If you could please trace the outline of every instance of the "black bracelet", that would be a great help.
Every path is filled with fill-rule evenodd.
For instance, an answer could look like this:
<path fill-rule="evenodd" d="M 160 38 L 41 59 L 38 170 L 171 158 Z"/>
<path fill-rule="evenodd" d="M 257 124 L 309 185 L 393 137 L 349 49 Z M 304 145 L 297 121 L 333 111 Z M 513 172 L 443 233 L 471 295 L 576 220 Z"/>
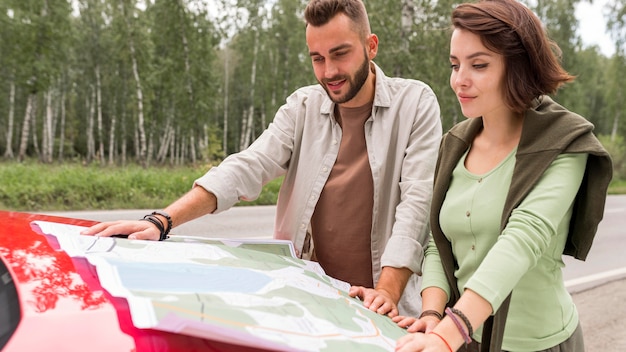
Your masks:
<path fill-rule="evenodd" d="M 159 237 L 159 241 L 162 241 L 170 237 L 168 236 L 167 235 L 167 231 L 165 230 L 163 222 L 157 217 L 151 214 L 147 215 L 146 215 L 141 219 L 139 220 L 143 221 L 147 221 L 150 222 L 156 226 L 160 233 Z"/>
<path fill-rule="evenodd" d="M 426 316 L 434 316 L 440 320 L 444 319 L 443 318 L 443 315 L 437 311 L 435 310 L 425 310 L 420 314 L 419 319 L 420 319 Z"/>
<path fill-rule="evenodd" d="M 172 220 L 170 215 L 164 211 L 162 211 L 156 210 L 151 213 L 151 215 L 159 215 L 164 217 L 167 221 L 167 228 L 165 229 L 164 236 L 167 236 L 172 228 L 173 225 Z"/>
<path fill-rule="evenodd" d="M 473 334 L 473 328 L 469 320 L 464 314 L 463 312 L 458 309 L 452 307 L 450 308 L 446 308 L 446 310 L 458 316 L 462 319 L 466 326 L 468 330 L 468 335 L 471 337 Z"/>
<path fill-rule="evenodd" d="M 163 233 L 164 229 L 162 222 L 157 218 L 153 216 L 147 215 L 143 217 L 145 218 L 139 219 L 142 221 L 147 221 L 151 223 L 156 226 L 160 233 Z"/>

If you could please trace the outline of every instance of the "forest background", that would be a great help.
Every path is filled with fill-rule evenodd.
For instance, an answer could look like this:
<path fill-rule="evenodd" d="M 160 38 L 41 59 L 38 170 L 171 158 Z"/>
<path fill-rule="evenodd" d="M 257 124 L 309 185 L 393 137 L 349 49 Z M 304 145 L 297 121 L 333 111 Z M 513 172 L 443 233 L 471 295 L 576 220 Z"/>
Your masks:
<path fill-rule="evenodd" d="M 194 180 L 228 155 L 246 148 L 267 126 L 287 96 L 301 85 L 316 84 L 305 41 L 302 15 L 307 0 L 0 0 L 0 209 L 38 210 L 162 208 L 188 190 Z M 626 0 L 608 0 L 605 10 L 608 33 L 616 48 L 611 56 L 602 53 L 597 46 L 585 46 L 577 32 L 576 6 L 581 0 L 533 0 L 523 1 L 541 17 L 550 36 L 561 46 L 563 66 L 578 79 L 560 90 L 554 98 L 563 105 L 587 118 L 614 159 L 614 178 L 610 193 L 626 193 L 626 11 Z M 419 79 L 430 85 L 439 98 L 444 131 L 464 118 L 449 85 L 449 17 L 456 0 L 366 0 L 373 32 L 380 37 L 380 50 L 375 61 L 388 75 Z M 273 204 L 281 179 L 267 185 L 261 198 L 251 204 Z"/>

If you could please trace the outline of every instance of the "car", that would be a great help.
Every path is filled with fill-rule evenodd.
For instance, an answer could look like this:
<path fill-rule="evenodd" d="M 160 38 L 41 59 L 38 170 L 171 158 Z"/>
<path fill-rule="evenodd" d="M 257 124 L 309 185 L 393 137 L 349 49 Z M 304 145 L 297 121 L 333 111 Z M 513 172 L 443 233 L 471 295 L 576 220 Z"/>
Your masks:
<path fill-rule="evenodd" d="M 94 221 L 20 212 L 0 211 L 0 352 L 17 352 L 47 350 L 68 352 L 79 351 L 175 351 L 268 351 L 207 339 L 153 329 L 139 329 L 133 325 L 127 301 L 122 298 L 114 297 L 104 290 L 93 267 L 84 260 L 70 257 L 55 244 L 54 238 L 37 233 L 32 225 L 34 221 L 44 221 L 81 226 L 92 226 Z"/>

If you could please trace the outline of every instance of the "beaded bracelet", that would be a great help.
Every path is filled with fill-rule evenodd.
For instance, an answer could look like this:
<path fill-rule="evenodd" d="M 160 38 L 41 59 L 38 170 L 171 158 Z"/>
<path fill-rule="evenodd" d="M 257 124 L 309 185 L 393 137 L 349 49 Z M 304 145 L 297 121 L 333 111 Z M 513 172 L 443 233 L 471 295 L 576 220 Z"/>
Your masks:
<path fill-rule="evenodd" d="M 427 334 L 431 334 L 436 336 L 444 342 L 444 343 L 447 347 L 450 352 L 453 352 L 453 350 L 447 341 L 439 334 L 433 331 L 431 331 Z"/>
<path fill-rule="evenodd" d="M 425 310 L 420 314 L 419 319 L 420 319 L 426 316 L 434 316 L 440 320 L 444 319 L 443 318 L 443 315 L 437 311 L 435 310 Z"/>
<path fill-rule="evenodd" d="M 453 321 L 457 327 L 463 338 L 466 344 L 471 344 L 472 340 L 473 329 L 470 323 L 468 318 L 458 309 L 446 307 L 445 312 Z M 468 328 L 468 332 L 465 331 L 456 316 L 460 317 Z"/>

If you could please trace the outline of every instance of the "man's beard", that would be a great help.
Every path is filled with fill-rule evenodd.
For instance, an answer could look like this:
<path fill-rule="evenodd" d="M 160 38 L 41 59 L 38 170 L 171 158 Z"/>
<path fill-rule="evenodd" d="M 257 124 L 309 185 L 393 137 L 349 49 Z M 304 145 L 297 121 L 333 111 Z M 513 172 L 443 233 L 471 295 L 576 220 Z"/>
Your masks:
<path fill-rule="evenodd" d="M 326 92 L 330 99 L 334 102 L 338 104 L 346 103 L 355 97 L 359 92 L 367 80 L 370 68 L 370 64 L 366 55 L 362 64 L 357 71 L 353 77 L 347 76 L 337 76 L 330 79 L 325 79 L 322 81 L 320 83 Z M 348 92 L 342 96 L 337 96 L 332 94 L 329 90 L 326 84 L 329 82 L 341 80 L 341 79 L 345 79 L 347 84 L 349 84 L 350 87 Z"/>

